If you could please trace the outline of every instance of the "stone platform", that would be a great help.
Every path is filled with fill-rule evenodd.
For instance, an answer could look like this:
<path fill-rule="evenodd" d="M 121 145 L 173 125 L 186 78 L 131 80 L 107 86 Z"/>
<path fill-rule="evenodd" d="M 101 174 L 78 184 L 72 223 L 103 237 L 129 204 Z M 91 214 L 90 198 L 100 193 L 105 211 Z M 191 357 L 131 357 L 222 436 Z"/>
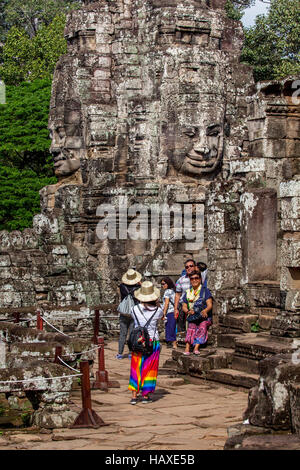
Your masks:
<path fill-rule="evenodd" d="M 108 426 L 97 429 L 59 429 L 40 432 L 39 428 L 7 430 L 0 429 L 4 433 L 0 438 L 0 450 L 130 450 L 222 450 L 227 438 L 227 427 L 238 424 L 247 405 L 247 392 L 211 382 L 200 380 L 194 385 L 184 377 L 176 375 L 170 368 L 164 367 L 165 362 L 172 361 L 172 351 L 163 345 L 157 387 L 152 404 L 143 405 L 139 402 L 134 406 L 130 405 L 130 393 L 128 389 L 130 362 L 126 356 L 123 360 L 116 360 L 117 342 L 109 342 L 105 350 L 105 364 L 111 380 L 116 380 L 121 384 L 120 388 L 110 389 L 108 393 L 98 390 L 92 390 L 92 407 Z M 72 410 L 79 414 L 81 408 L 81 390 L 77 387 L 72 393 Z"/>
<path fill-rule="evenodd" d="M 299 347 L 299 342 L 290 338 L 286 338 L 274 337 L 267 333 L 246 333 L 242 334 L 234 334 L 222 335 L 223 340 L 221 344 L 232 347 L 214 347 L 208 346 L 200 351 L 200 356 L 193 355 L 184 356 L 182 347 L 173 352 L 173 365 L 180 375 L 182 374 L 240 387 L 251 388 L 256 385 L 259 377 L 259 362 L 264 359 L 279 354 L 287 354 L 296 351 Z"/>

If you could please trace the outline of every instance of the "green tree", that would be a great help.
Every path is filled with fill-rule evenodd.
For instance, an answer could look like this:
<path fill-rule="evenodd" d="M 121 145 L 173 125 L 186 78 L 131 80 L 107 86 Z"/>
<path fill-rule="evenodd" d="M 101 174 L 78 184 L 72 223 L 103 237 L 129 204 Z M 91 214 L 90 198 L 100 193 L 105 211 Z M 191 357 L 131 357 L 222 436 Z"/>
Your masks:
<path fill-rule="evenodd" d="M 9 28 L 9 27 L 5 13 L 5 9 L 7 6 L 9 2 L 9 0 L 0 0 L 0 47 L 4 40 L 5 40 L 6 34 Z"/>
<path fill-rule="evenodd" d="M 48 120 L 51 89 L 51 80 L 37 80 L 31 83 L 23 83 L 17 87 L 13 86 L 7 86 L 7 105 L 0 105 L 0 164 L 7 166 L 14 167 L 20 170 L 29 169 L 40 175 L 47 176 L 53 176 L 53 168 L 52 159 L 49 152 L 51 142 L 49 138 L 48 125 Z"/>
<path fill-rule="evenodd" d="M 6 5 L 4 12 L 5 17 L 7 22 L 13 26 L 24 29 L 29 35 L 31 37 L 35 36 L 40 28 L 45 25 L 50 25 L 54 18 L 59 15 L 68 13 L 71 9 L 78 8 L 80 5 L 81 1 L 67 0 L 10 0 Z"/>
<path fill-rule="evenodd" d="M 27 81 L 33 81 L 37 79 L 51 79 L 57 62 L 60 56 L 65 53 L 67 49 L 67 45 L 63 35 L 65 24 L 65 16 L 60 15 L 55 17 L 53 21 L 48 25 L 44 25 L 40 28 L 35 36 L 31 38 L 27 32 L 23 29 L 13 26 L 10 30 L 3 48 L 2 59 L 2 64 L 0 67 L 0 78 L 7 84 L 17 85 L 22 82 Z"/>
<path fill-rule="evenodd" d="M 229 18 L 236 20 L 241 20 L 244 14 L 244 10 L 249 7 L 253 5 L 255 2 L 255 0 L 227 0 L 227 2 L 225 6 L 225 9 Z"/>
<path fill-rule="evenodd" d="M 245 30 L 245 46 L 242 55 L 242 61 L 254 66 L 254 75 L 256 80 L 280 79 L 292 74 L 299 74 L 300 72 L 300 0 L 271 0 L 269 12 L 264 16 L 258 16 L 254 26 Z"/>
<path fill-rule="evenodd" d="M 31 170 L 25 170 L 21 171 L 16 168 L 5 167 L 0 164 L 0 230 L 21 230 L 32 226 L 32 220 L 34 215 L 40 212 L 40 201 L 39 190 L 47 185 L 55 183 L 56 179 L 54 178 L 41 177 Z"/>

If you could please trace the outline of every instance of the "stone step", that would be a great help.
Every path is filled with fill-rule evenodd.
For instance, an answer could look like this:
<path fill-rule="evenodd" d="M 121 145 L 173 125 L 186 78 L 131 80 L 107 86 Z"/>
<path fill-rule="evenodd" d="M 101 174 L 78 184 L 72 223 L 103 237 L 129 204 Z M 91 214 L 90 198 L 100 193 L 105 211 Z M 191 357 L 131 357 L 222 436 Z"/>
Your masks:
<path fill-rule="evenodd" d="M 51 357 L 51 358 L 55 356 L 55 351 L 57 344 L 52 342 L 38 343 L 21 343 L 15 342 L 10 345 L 10 354 L 14 355 L 18 355 L 21 357 L 26 357 L 47 358 Z"/>
<path fill-rule="evenodd" d="M 247 388 L 249 389 L 256 386 L 258 382 L 259 378 L 259 374 L 252 374 L 245 372 L 233 369 L 214 369 L 206 372 L 206 379 L 212 381 L 230 385 L 235 386 Z"/>
<path fill-rule="evenodd" d="M 220 348 L 206 348 L 208 349 L 201 350 L 199 355 L 190 354 L 189 356 L 183 354 L 183 351 L 173 351 L 173 359 L 177 365 L 177 369 L 178 373 L 183 374 L 188 374 L 193 376 L 205 378 L 206 372 L 212 369 L 224 368 L 229 367 L 232 361 L 234 350 L 230 349 Z"/>
<path fill-rule="evenodd" d="M 231 366 L 232 368 L 233 369 L 245 372 L 252 374 L 259 374 L 259 363 L 260 361 L 247 358 L 241 357 L 234 355 L 233 358 Z"/>
<path fill-rule="evenodd" d="M 234 334 L 219 334 L 217 340 L 218 347 L 235 349 L 235 339 L 243 336 L 243 334 L 232 333 Z"/>
<path fill-rule="evenodd" d="M 163 368 L 159 368 L 158 375 L 163 376 L 167 376 L 172 377 L 177 376 L 177 367 L 173 368 L 174 369 L 167 368 L 161 367 Z"/>
<path fill-rule="evenodd" d="M 268 334 L 261 334 L 250 334 L 240 338 L 236 338 L 235 343 L 235 357 L 244 358 L 256 361 L 259 361 L 268 357 L 278 354 L 285 354 L 293 352 L 296 348 L 291 338 L 279 338 L 272 336 Z"/>
<path fill-rule="evenodd" d="M 177 368 L 177 362 L 172 359 L 168 359 L 164 362 L 163 367 L 163 368 L 167 368 L 167 369 L 169 368 L 173 370 L 176 370 Z"/>
<path fill-rule="evenodd" d="M 176 387 L 182 385 L 186 384 L 185 383 L 184 379 L 181 377 L 158 377 L 158 383 L 159 387 Z"/>
<path fill-rule="evenodd" d="M 219 326 L 228 330 L 230 334 L 232 329 L 234 332 L 238 332 L 247 333 L 251 332 L 252 325 L 256 323 L 258 319 L 258 315 L 246 314 L 228 314 L 219 316 Z"/>

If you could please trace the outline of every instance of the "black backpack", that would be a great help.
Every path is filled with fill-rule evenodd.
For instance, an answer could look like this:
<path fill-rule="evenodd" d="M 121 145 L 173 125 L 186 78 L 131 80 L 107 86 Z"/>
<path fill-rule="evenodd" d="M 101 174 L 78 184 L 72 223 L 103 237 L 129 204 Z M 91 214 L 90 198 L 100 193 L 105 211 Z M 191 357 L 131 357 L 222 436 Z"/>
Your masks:
<path fill-rule="evenodd" d="M 139 353 L 140 352 L 144 355 L 151 355 L 153 352 L 153 341 L 151 341 L 147 328 L 151 321 L 154 317 L 157 312 L 158 308 L 157 308 L 154 313 L 146 323 L 144 326 L 141 326 L 137 317 L 133 309 L 132 311 L 137 322 L 138 326 L 133 329 L 131 333 L 127 342 L 129 350 L 133 352 Z M 139 310 L 141 311 L 139 307 L 138 305 Z"/>

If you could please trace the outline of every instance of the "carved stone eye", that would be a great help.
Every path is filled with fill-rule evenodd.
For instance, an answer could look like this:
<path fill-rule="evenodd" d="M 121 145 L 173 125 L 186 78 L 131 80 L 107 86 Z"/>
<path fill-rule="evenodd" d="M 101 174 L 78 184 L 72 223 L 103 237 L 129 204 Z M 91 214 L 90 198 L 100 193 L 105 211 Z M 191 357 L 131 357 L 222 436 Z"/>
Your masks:
<path fill-rule="evenodd" d="M 187 128 L 183 130 L 183 134 L 187 135 L 187 136 L 192 138 L 193 137 L 196 135 L 196 129 L 194 128 Z"/>
<path fill-rule="evenodd" d="M 207 136 L 218 137 L 220 134 L 221 130 L 221 126 L 219 125 L 212 125 L 208 127 L 206 133 Z"/>

